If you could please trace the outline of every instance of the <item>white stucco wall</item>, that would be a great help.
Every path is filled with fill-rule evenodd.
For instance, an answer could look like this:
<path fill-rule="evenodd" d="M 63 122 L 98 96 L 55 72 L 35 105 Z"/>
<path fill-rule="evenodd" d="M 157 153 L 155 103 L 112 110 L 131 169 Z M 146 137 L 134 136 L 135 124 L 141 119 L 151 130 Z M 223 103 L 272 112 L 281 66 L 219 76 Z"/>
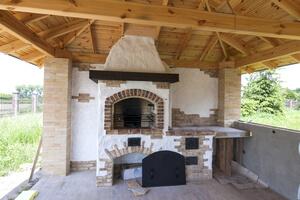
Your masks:
<path fill-rule="evenodd" d="M 202 117 L 209 117 L 210 113 L 210 109 L 218 108 L 218 78 L 212 78 L 208 75 L 198 69 L 191 69 L 177 68 L 171 71 L 174 73 L 178 73 L 180 81 L 171 85 L 171 90 L 172 108 L 179 108 L 187 114 L 198 114 Z"/>
<path fill-rule="evenodd" d="M 77 100 L 72 100 L 72 109 L 71 111 L 72 119 L 71 125 L 72 133 L 71 161 L 83 161 L 96 160 L 97 156 L 97 144 L 99 121 L 99 117 L 97 108 L 98 106 L 98 87 L 96 83 L 89 79 L 89 71 L 80 71 L 79 72 L 77 68 L 73 68 L 72 85 L 72 96 L 78 96 L 79 93 L 89 93 L 91 97 L 95 97 L 95 100 L 91 100 L 87 103 L 82 103 Z"/>

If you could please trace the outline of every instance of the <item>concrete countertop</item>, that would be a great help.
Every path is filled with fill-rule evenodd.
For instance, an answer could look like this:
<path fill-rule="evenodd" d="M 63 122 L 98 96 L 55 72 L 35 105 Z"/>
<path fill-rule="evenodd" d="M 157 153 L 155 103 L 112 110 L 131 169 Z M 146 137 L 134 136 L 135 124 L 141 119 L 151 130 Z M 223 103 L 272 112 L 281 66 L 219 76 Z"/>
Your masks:
<path fill-rule="evenodd" d="M 176 131 L 174 132 L 184 131 L 182 132 L 191 131 L 196 132 L 213 133 L 215 134 L 215 138 L 237 138 L 248 137 L 252 136 L 252 133 L 249 131 L 234 128 L 230 128 L 218 126 L 204 126 L 200 127 L 174 127 L 170 130 Z"/>

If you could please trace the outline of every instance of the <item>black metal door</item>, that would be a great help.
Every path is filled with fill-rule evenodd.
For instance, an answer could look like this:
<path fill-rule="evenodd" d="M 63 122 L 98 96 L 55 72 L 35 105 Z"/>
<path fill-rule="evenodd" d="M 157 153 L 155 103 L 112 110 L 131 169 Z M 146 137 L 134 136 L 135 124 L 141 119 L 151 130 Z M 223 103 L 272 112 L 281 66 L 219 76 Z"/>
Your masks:
<path fill-rule="evenodd" d="M 170 151 L 160 151 L 153 153 L 143 159 L 142 164 L 142 183 L 143 187 L 163 186 L 182 185 L 186 184 L 185 167 L 185 161 L 184 156 L 178 153 Z"/>

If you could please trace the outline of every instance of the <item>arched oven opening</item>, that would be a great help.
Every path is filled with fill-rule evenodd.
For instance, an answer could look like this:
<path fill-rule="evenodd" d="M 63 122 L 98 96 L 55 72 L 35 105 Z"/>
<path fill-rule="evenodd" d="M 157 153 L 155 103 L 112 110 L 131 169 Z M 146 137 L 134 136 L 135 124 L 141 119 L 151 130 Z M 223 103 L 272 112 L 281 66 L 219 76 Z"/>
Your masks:
<path fill-rule="evenodd" d="M 141 128 L 151 128 L 155 127 L 155 122 L 156 116 L 155 111 L 155 107 L 153 103 L 144 99 L 140 98 L 128 98 L 123 100 L 122 100 L 114 104 L 113 110 L 114 112 L 113 119 L 114 117 L 113 124 L 113 128 L 115 129 L 119 129 L 126 128 L 124 129 Z"/>

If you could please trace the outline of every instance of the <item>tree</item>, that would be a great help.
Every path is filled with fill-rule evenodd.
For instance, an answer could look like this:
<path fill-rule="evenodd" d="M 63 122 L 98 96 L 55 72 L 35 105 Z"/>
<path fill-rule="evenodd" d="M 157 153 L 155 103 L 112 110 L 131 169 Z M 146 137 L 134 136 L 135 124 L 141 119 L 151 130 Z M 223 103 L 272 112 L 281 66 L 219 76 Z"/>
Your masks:
<path fill-rule="evenodd" d="M 20 97 L 23 98 L 31 98 L 31 97 L 34 91 L 38 96 L 42 96 L 43 91 L 43 87 L 39 85 L 20 85 L 16 87 L 17 92 L 18 92 Z"/>
<path fill-rule="evenodd" d="M 278 75 L 273 71 L 264 71 L 251 75 L 248 84 L 243 88 L 242 105 L 242 115 L 250 115 L 255 112 L 259 112 L 273 114 L 282 114 L 284 110 L 284 97 L 280 85 L 280 81 Z"/>
<path fill-rule="evenodd" d="M 284 95 L 287 100 L 298 100 L 300 98 L 300 94 L 296 92 L 298 91 L 297 90 L 293 90 L 286 88 L 284 90 Z"/>

